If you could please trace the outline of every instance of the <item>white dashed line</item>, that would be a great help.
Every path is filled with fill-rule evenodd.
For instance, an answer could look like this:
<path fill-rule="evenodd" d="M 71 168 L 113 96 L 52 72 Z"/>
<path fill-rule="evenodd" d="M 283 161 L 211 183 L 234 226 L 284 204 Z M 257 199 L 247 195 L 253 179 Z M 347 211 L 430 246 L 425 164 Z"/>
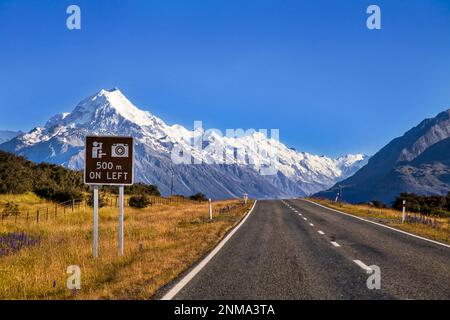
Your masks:
<path fill-rule="evenodd" d="M 312 227 L 315 225 L 311 223 L 309 225 Z"/>
<path fill-rule="evenodd" d="M 317 232 L 322 235 L 324 235 L 324 232 L 320 230 Z"/>
<path fill-rule="evenodd" d="M 376 222 L 369 220 L 356 216 L 337 210 L 336 210 L 314 202 L 309 200 L 303 200 L 310 203 L 328 210 L 332 211 L 357 219 L 388 229 L 413 237 L 426 241 L 442 246 L 449 248 L 450 248 L 450 244 L 446 244 L 426 238 L 413 234 L 409 233 L 405 231 L 401 230 Z"/>
<path fill-rule="evenodd" d="M 337 242 L 333 241 L 331 241 L 331 244 L 336 247 L 341 247 Z"/>
<path fill-rule="evenodd" d="M 302 218 L 306 221 L 308 219 L 304 217 Z"/>
<path fill-rule="evenodd" d="M 367 271 L 371 271 L 373 270 L 361 261 L 359 260 L 353 260 L 354 262 L 364 270 Z"/>

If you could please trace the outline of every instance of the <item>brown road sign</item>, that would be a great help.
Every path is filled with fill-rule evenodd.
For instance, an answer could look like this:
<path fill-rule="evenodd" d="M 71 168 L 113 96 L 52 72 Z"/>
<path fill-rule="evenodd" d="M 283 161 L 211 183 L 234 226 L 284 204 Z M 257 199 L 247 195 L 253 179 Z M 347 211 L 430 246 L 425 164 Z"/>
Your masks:
<path fill-rule="evenodd" d="M 86 136 L 85 147 L 85 161 L 84 180 L 85 184 L 98 185 L 133 185 L 133 170 L 134 166 L 133 155 L 133 137 L 97 136 Z"/>

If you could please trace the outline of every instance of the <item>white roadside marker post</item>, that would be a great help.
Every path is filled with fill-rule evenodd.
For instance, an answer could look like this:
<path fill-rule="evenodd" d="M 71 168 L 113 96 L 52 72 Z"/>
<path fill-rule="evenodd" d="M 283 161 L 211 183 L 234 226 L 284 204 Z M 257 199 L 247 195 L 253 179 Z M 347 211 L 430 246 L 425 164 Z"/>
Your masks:
<path fill-rule="evenodd" d="M 94 185 L 94 211 L 93 240 L 93 254 L 94 258 L 98 258 L 98 199 L 99 201 L 98 185 Z"/>
<path fill-rule="evenodd" d="M 406 204 L 406 200 L 403 200 L 403 204 L 402 215 L 402 223 L 404 223 L 406 219 L 406 210 L 405 206 Z"/>
<path fill-rule="evenodd" d="M 123 230 L 124 214 L 124 186 L 122 185 L 123 186 L 119 186 L 119 255 L 123 257 L 124 251 L 124 234 Z"/>
<path fill-rule="evenodd" d="M 210 197 L 209 199 L 209 210 L 210 220 L 212 221 L 213 218 L 212 213 L 212 201 Z"/>

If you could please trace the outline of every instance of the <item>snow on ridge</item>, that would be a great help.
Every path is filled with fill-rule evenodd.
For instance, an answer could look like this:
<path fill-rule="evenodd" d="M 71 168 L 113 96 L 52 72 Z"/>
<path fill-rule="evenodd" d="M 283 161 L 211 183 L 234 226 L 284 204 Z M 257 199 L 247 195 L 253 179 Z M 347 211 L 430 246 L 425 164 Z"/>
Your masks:
<path fill-rule="evenodd" d="M 180 144 L 186 149 L 191 149 L 194 138 L 202 135 L 209 148 L 194 150 L 192 156 L 205 164 L 233 164 L 255 170 L 265 163 L 268 158 L 275 160 L 274 164 L 277 170 L 294 183 L 306 186 L 305 193 L 320 191 L 332 185 L 339 180 L 345 178 L 367 162 L 367 156 L 361 154 L 347 155 L 334 159 L 305 152 L 298 152 L 288 147 L 281 142 L 258 131 L 252 132 L 243 130 L 244 136 L 228 137 L 198 128 L 194 132 L 176 124 L 170 126 L 149 112 L 139 109 L 122 94 L 118 88 L 110 90 L 102 90 L 78 103 L 71 113 L 64 113 L 51 117 L 44 127 L 38 127 L 21 136 L 14 147 L 15 151 L 26 150 L 43 143 L 49 144 L 43 148 L 39 148 L 40 152 L 47 147 L 50 153 L 43 158 L 57 161 L 74 169 L 80 169 L 83 161 L 84 134 L 114 134 L 134 136 L 143 149 L 137 152 L 140 159 L 149 165 L 147 161 L 151 155 L 157 155 L 169 160 L 171 151 L 175 144 Z M 245 150 L 245 157 L 236 157 L 222 152 L 216 153 L 210 150 L 219 149 L 225 145 L 235 149 Z M 137 180 L 145 180 L 147 176 L 146 168 L 142 168 Z M 282 182 L 276 188 L 283 188 Z"/>
<path fill-rule="evenodd" d="M 87 98 L 80 102 L 70 114 L 70 115 L 66 117 L 64 123 L 68 123 L 85 124 L 97 120 L 95 119 L 106 114 L 112 115 L 117 113 L 128 121 L 141 126 L 152 125 L 154 122 L 159 120 L 147 111 L 140 110 L 135 106 L 123 95 L 119 89 L 115 88 L 111 90 L 102 89 L 98 93 Z"/>

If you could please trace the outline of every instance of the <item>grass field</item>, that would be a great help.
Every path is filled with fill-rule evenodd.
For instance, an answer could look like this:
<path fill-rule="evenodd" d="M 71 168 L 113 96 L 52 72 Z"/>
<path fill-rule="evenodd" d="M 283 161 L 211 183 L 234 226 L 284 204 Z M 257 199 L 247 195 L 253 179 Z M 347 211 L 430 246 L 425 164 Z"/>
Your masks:
<path fill-rule="evenodd" d="M 332 201 L 324 199 L 319 199 L 311 198 L 310 200 L 334 209 L 357 216 L 369 219 L 373 221 L 385 224 L 410 233 L 445 243 L 450 243 L 450 231 L 449 227 L 450 223 L 448 218 L 431 218 L 437 227 L 426 224 L 416 223 L 402 223 L 402 212 L 387 208 L 376 208 L 365 205 L 354 205 L 346 203 L 336 203 Z M 408 213 L 408 214 L 412 215 L 412 213 Z"/>
<path fill-rule="evenodd" d="M 153 205 L 145 209 L 125 208 L 124 232 L 125 236 L 125 257 L 118 257 L 118 209 L 110 206 L 100 209 L 99 236 L 99 258 L 94 260 L 92 256 L 92 208 L 81 206 L 63 211 L 59 208 L 55 217 L 53 204 L 41 200 L 33 194 L 16 196 L 0 195 L 0 205 L 12 200 L 18 203 L 21 211 L 19 218 L 9 217 L 0 224 L 0 239 L 23 234 L 37 242 L 17 251 L 0 254 L 0 299 L 151 299 L 158 289 L 175 278 L 182 272 L 212 249 L 224 236 L 228 230 L 238 223 L 252 205 L 251 200 L 246 206 L 238 200 L 212 202 L 215 210 L 228 206 L 233 208 L 215 216 L 212 222 L 209 221 L 208 204 L 189 201 L 178 203 Z M 67 289 L 66 282 L 69 275 L 66 271 L 69 265 L 78 265 L 81 270 L 81 289 L 75 292 Z M 38 224 L 33 214 L 38 210 L 43 213 Z M 27 211 L 32 213 L 27 221 L 24 215 Z M 50 208 L 48 216 L 45 208 Z"/>

